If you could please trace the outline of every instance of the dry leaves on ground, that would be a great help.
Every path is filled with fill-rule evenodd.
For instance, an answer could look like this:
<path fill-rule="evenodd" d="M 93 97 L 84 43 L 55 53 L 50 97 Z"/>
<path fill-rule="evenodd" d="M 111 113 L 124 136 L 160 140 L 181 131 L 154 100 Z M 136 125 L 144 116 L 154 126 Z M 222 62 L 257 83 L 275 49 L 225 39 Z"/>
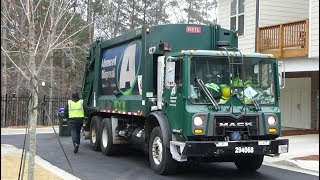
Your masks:
<path fill-rule="evenodd" d="M 21 157 L 20 157 L 16 155 L 1 155 L 1 180 L 7 180 L 18 179 L 20 166 Z M 51 180 L 61 180 L 63 179 L 56 175 L 42 167 L 36 164 L 35 167 L 34 179 L 37 180 L 44 180 L 42 179 Z M 28 179 L 28 162 L 25 163 L 24 175 L 23 179 Z"/>

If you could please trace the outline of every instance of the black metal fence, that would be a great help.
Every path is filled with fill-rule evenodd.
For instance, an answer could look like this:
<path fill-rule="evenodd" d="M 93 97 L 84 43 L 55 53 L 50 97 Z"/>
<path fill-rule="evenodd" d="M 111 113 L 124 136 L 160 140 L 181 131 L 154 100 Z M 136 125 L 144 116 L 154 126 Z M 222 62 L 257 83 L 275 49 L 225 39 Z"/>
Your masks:
<path fill-rule="evenodd" d="M 30 97 L 18 97 L 10 96 L 6 95 L 5 97 L 1 97 L 1 127 L 20 126 L 24 126 L 28 124 L 28 105 L 30 101 Z M 59 98 L 61 97 L 48 98 L 46 95 L 38 99 L 39 104 L 38 109 L 37 125 L 51 125 L 50 120 L 54 125 L 58 125 L 58 118 L 57 111 L 58 113 L 58 108 L 65 107 L 67 102 L 68 98 Z M 52 105 L 51 111 L 49 111 L 50 101 Z"/>

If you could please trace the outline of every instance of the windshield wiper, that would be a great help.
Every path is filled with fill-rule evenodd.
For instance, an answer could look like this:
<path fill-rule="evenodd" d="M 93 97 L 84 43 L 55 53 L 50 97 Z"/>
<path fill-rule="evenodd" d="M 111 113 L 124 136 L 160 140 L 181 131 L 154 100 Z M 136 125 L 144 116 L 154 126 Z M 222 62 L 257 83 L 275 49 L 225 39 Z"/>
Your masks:
<path fill-rule="evenodd" d="M 210 101 L 213 105 L 216 111 L 220 110 L 220 108 L 218 104 L 212 96 L 208 89 L 207 88 L 204 84 L 202 80 L 197 78 L 196 79 L 196 80 L 199 85 L 205 93 L 207 97 L 208 97 Z"/>
<path fill-rule="evenodd" d="M 254 97 L 252 100 L 254 106 L 254 110 L 258 111 L 262 109 L 261 108 L 259 104 Z"/>

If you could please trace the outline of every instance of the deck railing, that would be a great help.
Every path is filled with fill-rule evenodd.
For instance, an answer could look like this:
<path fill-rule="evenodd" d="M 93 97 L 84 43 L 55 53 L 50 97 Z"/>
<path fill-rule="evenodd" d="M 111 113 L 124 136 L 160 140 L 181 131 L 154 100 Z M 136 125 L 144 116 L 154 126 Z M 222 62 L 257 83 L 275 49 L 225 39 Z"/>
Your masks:
<path fill-rule="evenodd" d="M 299 57 L 308 56 L 309 30 L 309 20 L 304 20 L 282 24 L 258 28 L 257 31 L 258 38 L 257 45 L 257 52 L 269 54 L 273 54 L 277 58 Z"/>

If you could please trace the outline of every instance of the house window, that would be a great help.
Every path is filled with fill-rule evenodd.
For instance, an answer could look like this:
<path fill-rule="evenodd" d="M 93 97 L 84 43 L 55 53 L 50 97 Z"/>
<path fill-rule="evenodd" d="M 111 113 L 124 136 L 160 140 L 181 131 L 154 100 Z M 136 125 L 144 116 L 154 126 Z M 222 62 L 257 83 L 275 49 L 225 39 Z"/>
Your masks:
<path fill-rule="evenodd" d="M 230 29 L 236 31 L 236 30 L 238 31 L 238 35 L 240 36 L 244 34 L 244 4 L 245 0 L 231 0 L 231 4 L 230 19 Z"/>

